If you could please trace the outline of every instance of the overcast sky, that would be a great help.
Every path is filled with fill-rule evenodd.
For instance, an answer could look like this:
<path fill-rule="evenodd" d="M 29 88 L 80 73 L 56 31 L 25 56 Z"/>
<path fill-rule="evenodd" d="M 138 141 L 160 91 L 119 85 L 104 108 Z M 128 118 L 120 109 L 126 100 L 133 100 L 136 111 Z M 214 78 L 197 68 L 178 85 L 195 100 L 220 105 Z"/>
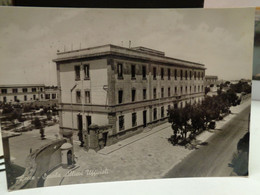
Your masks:
<path fill-rule="evenodd" d="M 230 79 L 251 78 L 252 72 L 253 36 L 254 24 L 254 9 L 183 9 L 175 10 L 163 9 L 151 10 L 89 9 L 19 8 L 13 8 L 1 7 L 0 13 L 0 84 L 35 83 L 43 83 L 47 85 L 56 85 L 56 69 L 55 65 L 52 61 L 56 56 L 56 50 L 69 50 L 89 47 L 107 44 L 123 45 L 128 48 L 128 41 L 131 40 L 133 46 L 142 46 L 147 47 L 165 52 L 166 56 L 197 62 L 205 64 L 207 75 L 216 75 L 221 79 Z"/>

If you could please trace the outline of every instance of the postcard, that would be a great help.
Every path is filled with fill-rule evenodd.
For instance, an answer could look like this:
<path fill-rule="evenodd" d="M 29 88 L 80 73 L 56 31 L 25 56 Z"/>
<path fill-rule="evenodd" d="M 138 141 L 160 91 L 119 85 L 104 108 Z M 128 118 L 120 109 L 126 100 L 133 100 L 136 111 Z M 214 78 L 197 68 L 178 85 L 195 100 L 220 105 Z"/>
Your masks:
<path fill-rule="evenodd" d="M 0 115 L 4 156 L 9 191 L 22 189 L 83 183 L 168 178 L 201 177 L 248 176 L 249 136 L 253 54 L 255 10 L 251 8 L 223 9 L 107 9 L 21 8 L 1 7 L 0 18 L 1 29 L 0 66 Z"/>

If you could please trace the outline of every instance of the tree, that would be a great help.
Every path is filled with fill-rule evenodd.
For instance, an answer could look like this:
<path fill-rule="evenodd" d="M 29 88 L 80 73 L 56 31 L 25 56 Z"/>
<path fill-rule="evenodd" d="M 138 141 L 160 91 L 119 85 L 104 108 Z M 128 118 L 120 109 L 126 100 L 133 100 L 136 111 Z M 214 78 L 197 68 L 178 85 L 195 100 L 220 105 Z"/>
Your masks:
<path fill-rule="evenodd" d="M 189 121 L 191 117 L 191 113 L 192 107 L 190 104 L 188 104 L 184 107 L 186 108 L 180 108 L 172 109 L 172 107 L 169 111 L 169 116 L 168 120 L 171 124 L 172 123 L 173 134 L 173 138 L 174 144 L 177 144 L 178 140 L 178 133 L 180 133 L 183 141 L 186 141 L 188 131 L 190 130 L 190 126 Z"/>
<path fill-rule="evenodd" d="M 41 139 L 44 140 L 45 139 L 44 128 L 42 127 L 40 127 L 40 131 Z"/>
<path fill-rule="evenodd" d="M 204 130 L 205 129 L 204 120 L 204 113 L 201 107 L 203 107 L 200 104 L 199 105 L 195 105 L 193 108 L 191 115 L 191 126 L 192 124 L 193 132 L 191 133 L 195 134 L 201 130 Z"/>
<path fill-rule="evenodd" d="M 32 123 L 35 127 L 36 129 L 40 129 L 42 126 L 40 119 L 37 117 L 35 117 L 33 121 L 32 122 Z"/>
<path fill-rule="evenodd" d="M 10 104 L 6 104 L 5 102 L 2 107 L 3 109 L 2 114 L 7 114 L 12 113 L 14 109 L 12 105 Z"/>
<path fill-rule="evenodd" d="M 13 109 L 12 113 L 9 115 L 8 119 L 14 123 L 14 122 L 17 118 L 19 120 L 22 116 L 21 110 L 19 109 Z"/>
<path fill-rule="evenodd" d="M 209 87 L 205 87 L 205 94 L 206 96 L 209 91 L 210 93 L 210 88 Z"/>

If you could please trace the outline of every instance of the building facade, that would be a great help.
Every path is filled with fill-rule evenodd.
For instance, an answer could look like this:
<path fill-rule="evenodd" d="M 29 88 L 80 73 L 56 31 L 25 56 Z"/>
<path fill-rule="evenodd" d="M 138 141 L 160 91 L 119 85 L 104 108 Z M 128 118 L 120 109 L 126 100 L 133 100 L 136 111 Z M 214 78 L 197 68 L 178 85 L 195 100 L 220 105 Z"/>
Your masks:
<path fill-rule="evenodd" d="M 58 101 L 58 91 L 57 87 L 52 86 L 52 87 L 45 86 L 44 84 L 24 84 L 22 85 L 0 85 L 0 102 L 9 103 L 24 103 L 22 104 L 30 103 L 34 103 L 35 105 L 42 106 L 46 106 L 46 105 L 50 106 L 57 105 Z"/>
<path fill-rule="evenodd" d="M 215 88 L 218 83 L 218 76 L 208 75 L 206 75 L 205 78 L 205 85 L 208 87 L 213 86 L 211 87 L 215 86 Z"/>
<path fill-rule="evenodd" d="M 28 103 L 33 102 L 39 100 L 39 101 L 44 99 L 44 87 L 46 87 L 42 84 L 32 84 L 28 85 L 0 85 L 0 102 L 7 102 L 5 103 L 15 102 Z"/>
<path fill-rule="evenodd" d="M 127 48 L 111 45 L 102 46 L 66 52 L 58 53 L 55 60 L 57 68 L 57 76 L 58 80 L 60 113 L 60 129 L 61 133 L 67 130 L 74 130 L 84 135 L 85 146 L 91 148 L 92 139 L 96 140 L 95 148 L 100 142 L 102 146 L 112 144 L 141 130 L 148 125 L 155 124 L 162 121 L 166 121 L 167 117 L 167 111 L 170 106 L 177 107 L 183 107 L 189 103 L 193 103 L 202 101 L 204 94 L 205 66 L 201 64 L 176 59 L 165 56 L 164 52 L 158 51 L 143 47 Z M 90 134 L 93 129 L 94 134 Z"/>

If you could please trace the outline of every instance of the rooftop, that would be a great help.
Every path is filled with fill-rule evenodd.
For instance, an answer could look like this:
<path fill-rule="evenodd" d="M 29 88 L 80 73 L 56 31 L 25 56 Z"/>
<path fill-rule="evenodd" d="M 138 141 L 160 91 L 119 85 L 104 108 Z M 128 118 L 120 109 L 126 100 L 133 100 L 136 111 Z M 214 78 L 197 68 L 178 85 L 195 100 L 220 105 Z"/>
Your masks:
<path fill-rule="evenodd" d="M 10 84 L 6 85 L 0 85 L 0 88 L 12 88 L 27 87 L 43 87 L 46 85 L 42 84 Z"/>
<path fill-rule="evenodd" d="M 142 47 L 138 47 L 128 48 L 109 44 L 108 45 L 104 45 L 100 46 L 87 48 L 83 49 L 75 50 L 64 52 L 58 52 L 57 54 L 57 58 L 52 61 L 57 62 L 79 59 L 93 57 L 98 57 L 102 56 L 111 55 L 123 57 L 126 57 L 135 58 L 139 60 L 153 61 L 157 63 L 165 63 L 178 65 L 183 66 L 205 69 L 204 64 L 183 60 L 165 56 L 164 52 L 148 48 Z"/>
<path fill-rule="evenodd" d="M 218 76 L 212 75 L 205 75 L 205 79 L 218 79 Z"/>

